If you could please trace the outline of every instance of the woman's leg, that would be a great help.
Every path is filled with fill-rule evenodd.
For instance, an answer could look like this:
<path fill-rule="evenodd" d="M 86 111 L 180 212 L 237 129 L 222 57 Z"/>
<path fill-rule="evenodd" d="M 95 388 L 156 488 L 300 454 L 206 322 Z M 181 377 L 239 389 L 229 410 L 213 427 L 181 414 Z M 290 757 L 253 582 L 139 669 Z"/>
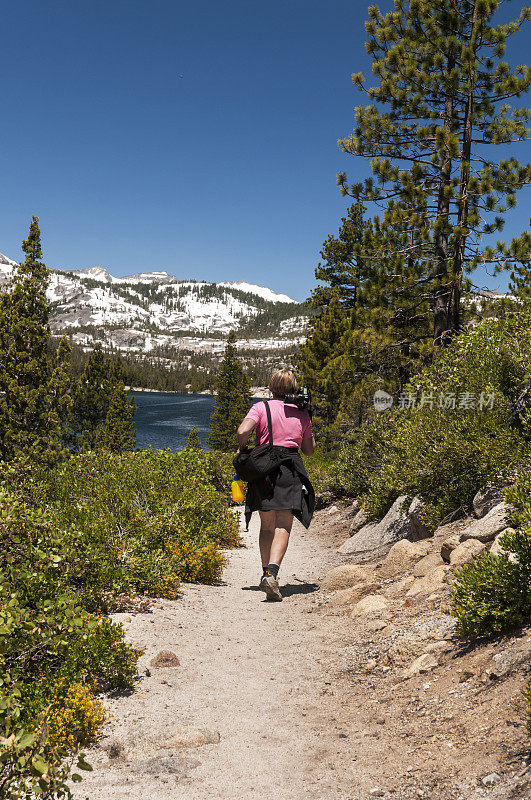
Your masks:
<path fill-rule="evenodd" d="M 259 543 L 262 565 L 265 568 L 271 561 L 271 548 L 275 534 L 276 511 L 259 511 L 261 524 L 259 539 Z"/>
<path fill-rule="evenodd" d="M 290 533 L 292 528 L 293 518 L 293 513 L 289 510 L 278 510 L 274 512 L 267 512 L 275 515 L 274 530 L 274 535 L 270 546 L 269 557 L 271 563 L 280 565 L 288 547 Z"/>

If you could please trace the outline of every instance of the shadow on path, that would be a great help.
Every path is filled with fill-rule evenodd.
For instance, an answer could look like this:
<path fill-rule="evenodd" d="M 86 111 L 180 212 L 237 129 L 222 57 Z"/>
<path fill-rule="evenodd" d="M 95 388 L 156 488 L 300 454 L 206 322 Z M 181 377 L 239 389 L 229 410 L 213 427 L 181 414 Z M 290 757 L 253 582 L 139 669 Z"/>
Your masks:
<path fill-rule="evenodd" d="M 307 594 L 315 592 L 319 589 L 319 585 L 315 583 L 307 583 L 303 582 L 298 584 L 285 584 L 280 586 L 280 590 L 283 597 L 289 597 L 298 594 Z M 242 591 L 261 591 L 258 585 L 253 585 L 249 586 L 243 586 Z"/>

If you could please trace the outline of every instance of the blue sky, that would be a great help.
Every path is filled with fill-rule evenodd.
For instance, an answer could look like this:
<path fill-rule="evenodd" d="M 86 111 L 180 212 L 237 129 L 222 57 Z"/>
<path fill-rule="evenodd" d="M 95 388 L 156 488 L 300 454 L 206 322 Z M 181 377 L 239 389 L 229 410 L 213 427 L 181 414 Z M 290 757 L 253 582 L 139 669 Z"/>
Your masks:
<path fill-rule="evenodd" d="M 270 0 L 266 3 L 237 0 L 200 0 L 194 3 L 167 0 L 20 0 L 4 5 L 2 17 L 0 251 L 17 260 L 31 214 L 40 216 L 46 262 L 51 266 L 73 268 L 101 265 L 117 276 L 146 269 L 165 269 L 179 277 L 212 280 L 250 280 L 303 300 L 315 283 L 313 272 L 323 240 L 336 230 L 347 203 L 336 189 L 335 174 L 344 169 L 352 180 L 368 175 L 367 162 L 340 153 L 336 140 L 352 130 L 354 106 L 363 100 L 350 81 L 352 71 L 371 72 L 364 47 L 367 0 Z M 505 237 L 519 233 L 529 222 L 529 193 L 507 224 Z M 528 45 L 523 35 L 516 42 L 515 61 L 524 61 Z M 505 288 L 503 277 L 482 281 L 491 288 Z M 518 148 L 520 161 L 529 161 L 529 144 Z M 511 2 L 511 14 L 521 7 Z"/>

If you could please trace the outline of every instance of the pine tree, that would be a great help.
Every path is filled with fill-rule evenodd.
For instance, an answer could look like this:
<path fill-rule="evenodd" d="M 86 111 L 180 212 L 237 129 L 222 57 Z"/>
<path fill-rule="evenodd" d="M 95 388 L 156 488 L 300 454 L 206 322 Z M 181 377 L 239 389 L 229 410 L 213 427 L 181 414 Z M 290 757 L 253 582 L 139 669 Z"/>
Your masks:
<path fill-rule="evenodd" d="M 4 460 L 10 460 L 16 457 L 26 457 L 37 463 L 54 463 L 61 453 L 61 447 L 59 443 L 60 421 L 51 407 L 47 350 L 49 338 L 48 323 L 48 310 L 45 293 L 48 282 L 48 270 L 42 260 L 41 238 L 38 218 L 33 216 L 29 228 L 28 237 L 22 242 L 22 248 L 26 255 L 24 260 L 15 270 L 11 283 L 0 299 L 0 457 Z"/>
<path fill-rule="evenodd" d="M 531 69 L 521 66 L 512 69 L 502 60 L 507 41 L 530 17 L 530 9 L 524 9 L 516 21 L 499 25 L 489 24 L 501 3 L 496 0 L 395 0 L 395 11 L 383 15 L 375 5 L 369 8 L 367 51 L 372 56 L 377 85 L 368 89 L 361 73 L 353 74 L 353 82 L 369 97 L 369 105 L 356 108 L 356 125 L 352 135 L 339 142 L 345 152 L 370 158 L 374 178 L 349 186 L 344 172 L 337 176 L 341 191 L 359 200 L 373 201 L 386 209 L 386 225 L 399 227 L 411 239 L 402 250 L 404 277 L 408 279 L 407 262 L 422 266 L 414 281 L 429 295 L 435 346 L 447 343 L 460 328 L 461 295 L 471 284 L 465 277 L 480 264 L 492 263 L 498 269 L 510 267 L 515 261 L 529 259 L 529 236 L 516 237 L 509 245 L 483 246 L 481 236 L 503 230 L 503 213 L 516 204 L 516 191 L 530 181 L 530 166 L 521 166 L 514 157 L 497 162 L 489 153 L 491 146 L 510 144 L 528 138 L 528 109 L 512 108 L 508 101 L 525 93 L 531 82 Z"/>
<path fill-rule="evenodd" d="M 89 355 L 76 389 L 72 412 L 72 425 L 74 440 L 74 450 L 92 449 L 96 447 L 102 434 L 106 419 L 113 396 L 117 387 L 123 379 L 123 373 L 119 362 L 104 353 L 100 345 L 97 345 Z"/>
<path fill-rule="evenodd" d="M 201 450 L 202 446 L 197 429 L 194 425 L 189 433 L 185 447 L 189 449 Z"/>
<path fill-rule="evenodd" d="M 231 332 L 228 337 L 223 360 L 221 364 L 216 383 L 217 394 L 213 413 L 211 417 L 210 432 L 207 441 L 212 449 L 227 452 L 235 450 L 237 446 L 236 432 L 243 418 L 251 405 L 250 386 L 248 378 L 237 356 L 236 339 L 235 332 Z"/>
<path fill-rule="evenodd" d="M 136 445 L 135 428 L 133 420 L 136 410 L 136 404 L 128 395 L 125 389 L 124 384 L 121 380 L 117 385 L 111 397 L 109 406 L 104 423 L 97 428 L 97 446 L 117 453 L 134 449 Z"/>
<path fill-rule="evenodd" d="M 297 368 L 303 377 L 304 383 L 310 387 L 314 396 L 314 403 L 317 410 L 316 419 L 317 425 L 330 424 L 336 419 L 343 390 L 340 373 L 337 363 L 344 353 L 344 338 L 348 328 L 348 315 L 336 293 L 323 308 L 321 314 L 312 320 L 307 339 L 300 349 L 297 361 Z"/>
<path fill-rule="evenodd" d="M 67 338 L 63 336 L 60 341 L 56 353 L 51 356 L 51 371 L 49 383 L 50 407 L 50 413 L 54 415 L 55 422 L 59 431 L 59 440 L 65 452 L 72 442 L 72 416 L 73 394 L 75 386 L 70 360 L 72 349 Z"/>

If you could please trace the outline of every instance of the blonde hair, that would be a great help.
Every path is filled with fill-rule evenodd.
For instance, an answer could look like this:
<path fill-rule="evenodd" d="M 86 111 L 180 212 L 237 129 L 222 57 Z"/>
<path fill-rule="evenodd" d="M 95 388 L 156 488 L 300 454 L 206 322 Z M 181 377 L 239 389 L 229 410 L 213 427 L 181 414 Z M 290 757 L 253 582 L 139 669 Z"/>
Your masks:
<path fill-rule="evenodd" d="M 292 371 L 285 369 L 274 371 L 269 383 L 269 387 L 273 395 L 279 397 L 283 397 L 287 394 L 295 393 L 297 391 L 298 387 L 297 381 Z"/>

